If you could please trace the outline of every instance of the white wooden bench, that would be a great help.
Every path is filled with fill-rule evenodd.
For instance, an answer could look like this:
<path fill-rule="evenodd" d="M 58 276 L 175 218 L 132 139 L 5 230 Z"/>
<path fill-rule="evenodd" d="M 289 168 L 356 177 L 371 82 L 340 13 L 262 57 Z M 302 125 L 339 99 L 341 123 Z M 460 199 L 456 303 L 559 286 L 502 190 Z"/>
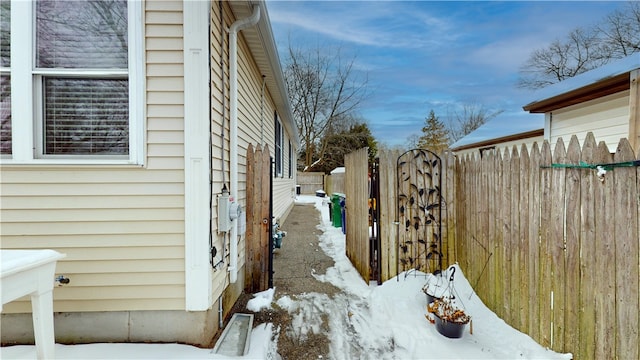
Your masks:
<path fill-rule="evenodd" d="M 32 312 L 36 350 L 38 359 L 54 359 L 55 342 L 53 316 L 53 298 L 52 293 L 54 282 L 56 261 L 66 256 L 53 250 L 0 250 L 1 259 L 0 266 L 1 280 L 0 284 L 2 301 L 3 305 L 26 295 L 30 295 L 32 306 Z"/>

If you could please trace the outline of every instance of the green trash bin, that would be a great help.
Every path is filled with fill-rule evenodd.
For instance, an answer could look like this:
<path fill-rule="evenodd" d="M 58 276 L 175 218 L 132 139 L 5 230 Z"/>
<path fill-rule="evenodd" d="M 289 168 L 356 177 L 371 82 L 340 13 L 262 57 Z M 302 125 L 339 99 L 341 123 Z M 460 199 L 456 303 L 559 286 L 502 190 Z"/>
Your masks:
<path fill-rule="evenodd" d="M 338 228 L 342 227 L 342 218 L 340 200 L 341 200 L 341 196 L 344 197 L 344 195 L 342 194 L 337 193 L 333 193 L 331 197 L 331 201 L 332 205 L 331 208 L 332 214 L 331 218 L 333 226 Z"/>

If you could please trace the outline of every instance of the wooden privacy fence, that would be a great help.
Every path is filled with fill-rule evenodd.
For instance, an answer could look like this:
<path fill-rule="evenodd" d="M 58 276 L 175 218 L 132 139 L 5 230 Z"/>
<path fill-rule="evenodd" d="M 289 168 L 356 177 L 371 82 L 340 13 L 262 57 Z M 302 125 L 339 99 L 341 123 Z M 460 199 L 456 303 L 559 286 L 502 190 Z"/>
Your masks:
<path fill-rule="evenodd" d="M 575 359 L 639 359 L 640 253 L 640 160 L 626 139 L 621 140 L 615 153 L 611 154 L 604 141 L 598 144 L 592 134 L 588 134 L 581 147 L 575 135 L 566 147 L 560 138 L 553 151 L 546 140 L 540 148 L 537 143 L 528 151 L 526 146 L 503 152 L 484 152 L 482 157 L 468 156 L 457 159 L 449 153 L 443 154 L 443 204 L 445 212 L 442 253 L 444 265 L 458 262 L 476 293 L 489 308 L 513 327 L 529 335 L 540 344 L 556 351 L 573 353 Z M 347 254 L 364 279 L 368 279 L 369 261 L 366 202 L 366 157 L 359 153 L 346 156 Z M 379 157 L 380 198 L 379 203 L 381 280 L 386 280 L 398 274 L 397 258 L 398 244 L 397 204 L 396 163 L 399 152 L 380 152 Z"/>
<path fill-rule="evenodd" d="M 370 279 L 370 251 L 368 209 L 369 184 L 368 171 L 368 148 L 363 148 L 345 156 L 345 168 L 348 169 L 345 173 L 345 188 L 346 200 L 345 204 L 346 214 L 346 224 L 347 228 L 345 241 L 346 253 L 347 256 L 366 282 L 368 283 Z"/>
<path fill-rule="evenodd" d="M 383 282 L 399 274 L 398 255 L 399 248 L 398 239 L 398 232 L 400 228 L 398 221 L 398 186 L 396 182 L 399 151 L 382 151 L 378 153 L 379 169 L 379 197 L 376 204 L 380 226 L 379 231 L 379 252 L 373 255 L 370 250 L 368 200 L 370 191 L 368 177 L 368 149 L 364 148 L 345 156 L 345 162 L 346 226 L 346 253 L 363 278 L 368 281 L 372 270 L 369 266 L 372 262 L 370 256 L 377 255 L 380 266 L 379 283 Z M 455 236 L 454 219 L 456 204 L 454 200 L 455 191 L 454 172 L 456 163 L 455 158 L 451 153 L 447 152 L 441 156 L 442 164 L 442 180 L 445 185 L 442 189 L 442 208 L 443 212 L 442 241 L 441 255 L 445 266 L 455 260 Z"/>
<path fill-rule="evenodd" d="M 458 159 L 456 190 L 456 241 L 457 259 L 474 289 L 487 306 L 512 326 L 528 334 L 542 345 L 561 352 L 572 352 L 575 359 L 638 359 L 639 257 L 640 171 L 637 166 L 606 166 L 601 170 L 588 165 L 614 163 L 622 165 L 631 165 L 635 158 L 633 150 L 626 139 L 621 140 L 613 156 L 603 142 L 597 146 L 593 135 L 589 133 L 581 149 L 576 136 L 572 137 L 567 150 L 561 138 L 552 152 L 548 143 L 544 142 L 540 150 L 536 144 L 529 153 L 524 145 L 519 154 L 515 147 L 510 153 L 484 153 L 483 159 L 471 158 Z"/>
<path fill-rule="evenodd" d="M 301 194 L 314 194 L 318 190 L 324 190 L 324 180 L 325 174 L 322 172 L 297 172 L 297 185 L 299 185 L 301 190 Z"/>
<path fill-rule="evenodd" d="M 251 294 L 269 289 L 270 264 L 271 260 L 269 248 L 271 229 L 270 206 L 271 178 L 271 162 L 268 144 L 262 150 L 258 144 L 255 153 L 253 147 L 250 143 L 247 150 L 247 187 L 246 210 L 247 216 L 245 238 L 245 290 Z"/>
<path fill-rule="evenodd" d="M 333 173 L 329 175 L 325 175 L 324 179 L 325 183 L 325 191 L 330 195 L 333 193 L 345 193 L 346 184 L 345 183 L 345 175 L 344 171 L 343 173 L 337 172 L 339 173 Z"/>

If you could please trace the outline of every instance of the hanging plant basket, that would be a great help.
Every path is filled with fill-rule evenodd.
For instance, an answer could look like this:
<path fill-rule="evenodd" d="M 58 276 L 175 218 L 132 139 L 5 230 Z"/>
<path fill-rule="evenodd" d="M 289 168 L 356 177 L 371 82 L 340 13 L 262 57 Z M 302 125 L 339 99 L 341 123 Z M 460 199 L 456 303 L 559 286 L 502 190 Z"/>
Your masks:
<path fill-rule="evenodd" d="M 450 338 L 462 338 L 463 334 L 466 327 L 466 323 L 462 323 L 450 322 L 443 320 L 436 316 L 435 321 L 437 331 L 444 336 Z"/>
<path fill-rule="evenodd" d="M 454 276 L 456 269 L 453 265 L 448 271 L 448 281 L 445 286 L 445 275 L 441 273 L 431 275 L 422 290 L 427 296 L 427 313 L 426 317 L 429 322 L 434 323 L 438 332 L 447 337 L 452 338 L 461 338 L 467 323 L 471 323 L 471 317 L 462 308 L 457 305 L 454 286 Z M 471 328 L 470 332 L 472 333 L 472 325 Z"/>
<path fill-rule="evenodd" d="M 471 322 L 471 317 L 461 309 L 457 308 L 447 299 L 436 299 L 426 307 L 428 312 L 434 315 L 436 328 L 438 332 L 447 337 L 452 338 L 461 338 L 467 324 Z"/>
<path fill-rule="evenodd" d="M 444 282 L 444 278 L 441 272 L 436 274 L 428 274 L 427 281 L 425 285 L 423 286 L 422 291 L 426 294 L 427 304 L 431 304 L 434 300 L 444 298 L 447 288 L 447 286 Z"/>

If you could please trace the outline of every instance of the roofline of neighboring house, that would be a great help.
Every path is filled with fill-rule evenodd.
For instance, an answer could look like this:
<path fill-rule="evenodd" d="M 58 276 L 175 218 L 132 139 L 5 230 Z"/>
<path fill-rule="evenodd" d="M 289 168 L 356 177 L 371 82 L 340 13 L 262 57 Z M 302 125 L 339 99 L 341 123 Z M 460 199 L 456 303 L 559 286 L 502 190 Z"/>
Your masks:
<path fill-rule="evenodd" d="M 274 100 L 278 112 L 284 127 L 291 136 L 292 143 L 299 148 L 300 142 L 290 103 L 279 56 L 273 34 L 267 8 L 265 1 L 249 0 L 247 1 L 230 1 L 228 2 L 236 18 L 240 19 L 250 16 L 254 5 L 260 7 L 261 16 L 256 26 L 243 30 L 242 33 L 246 40 L 252 54 L 256 60 L 259 69 L 265 77 L 265 85 L 269 93 Z M 269 120 L 272 115 L 267 114 Z"/>
<path fill-rule="evenodd" d="M 523 106 L 523 109 L 531 113 L 544 113 L 602 97 L 630 89 L 630 76 L 631 72 L 640 69 L 640 54 L 637 53 L 621 59 L 615 60 L 598 68 L 591 70 L 538 90 L 536 92 L 540 98 L 528 104 Z"/>
<path fill-rule="evenodd" d="M 460 151 L 472 148 L 499 144 L 499 143 L 519 140 L 537 136 L 544 136 L 544 129 L 542 128 L 540 129 L 533 130 L 526 132 L 520 133 L 486 140 L 474 143 L 467 144 L 454 148 L 449 149 L 452 151 Z"/>
<path fill-rule="evenodd" d="M 630 89 L 630 70 L 628 72 L 611 77 L 605 78 L 599 81 L 555 96 L 539 101 L 533 102 L 523 107 L 524 110 L 533 113 L 544 113 L 602 97 Z"/>

